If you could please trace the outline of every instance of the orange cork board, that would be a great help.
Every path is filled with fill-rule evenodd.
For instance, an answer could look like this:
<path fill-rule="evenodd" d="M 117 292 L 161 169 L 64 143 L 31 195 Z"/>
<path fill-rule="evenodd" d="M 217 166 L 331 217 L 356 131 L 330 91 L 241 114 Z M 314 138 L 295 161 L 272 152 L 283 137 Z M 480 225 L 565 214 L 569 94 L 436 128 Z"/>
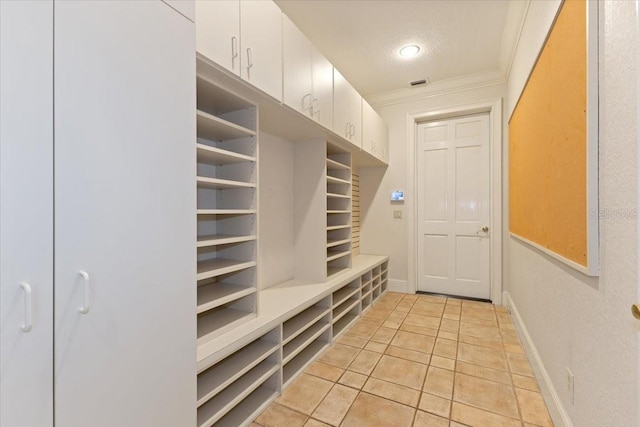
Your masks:
<path fill-rule="evenodd" d="M 587 171 L 587 25 L 585 0 L 566 0 L 563 4 L 511 118 L 509 124 L 509 186 L 510 232 L 564 258 L 586 267 L 588 259 Z"/>

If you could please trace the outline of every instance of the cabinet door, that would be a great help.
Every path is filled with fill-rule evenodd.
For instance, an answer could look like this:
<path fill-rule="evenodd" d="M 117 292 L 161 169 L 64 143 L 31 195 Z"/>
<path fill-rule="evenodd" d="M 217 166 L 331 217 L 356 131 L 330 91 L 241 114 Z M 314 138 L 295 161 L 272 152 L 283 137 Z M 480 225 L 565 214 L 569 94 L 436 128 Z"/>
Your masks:
<path fill-rule="evenodd" d="M 240 7 L 239 0 L 197 0 L 196 5 L 196 48 L 198 52 L 221 66 L 240 76 L 241 59 L 240 54 Z"/>
<path fill-rule="evenodd" d="M 385 121 L 376 113 L 377 121 L 377 129 L 378 153 L 377 157 L 385 163 L 388 164 L 389 162 L 389 134 L 388 127 Z"/>
<path fill-rule="evenodd" d="M 349 117 L 352 124 L 352 131 L 350 141 L 355 145 L 362 148 L 362 97 L 349 83 L 348 87 L 349 99 Z"/>
<path fill-rule="evenodd" d="M 313 46 L 311 46 L 312 69 L 313 91 L 313 118 L 327 129 L 333 129 L 333 64 Z"/>
<path fill-rule="evenodd" d="M 290 107 L 308 116 L 311 116 L 313 95 L 312 74 L 312 57 L 311 59 L 312 46 L 310 42 L 306 37 L 295 25 L 289 18 L 283 14 L 283 102 Z"/>
<path fill-rule="evenodd" d="M 106 2 L 57 2 L 55 9 L 55 151 L 55 425 L 67 427 L 160 426 L 192 426 L 196 424 L 196 318 L 195 187 L 195 25 L 159 1 Z"/>
<path fill-rule="evenodd" d="M 333 111 L 333 128 L 334 132 L 348 140 L 351 132 L 350 122 L 349 93 L 350 85 L 337 69 L 334 68 L 334 88 Z"/>
<path fill-rule="evenodd" d="M 240 4 L 241 26 L 241 77 L 250 82 L 256 87 L 282 102 L 282 13 L 276 4 L 270 0 L 242 0 Z"/>
<path fill-rule="evenodd" d="M 375 141 L 379 132 L 379 125 L 376 119 L 376 113 L 372 107 L 366 101 L 362 101 L 362 149 L 370 154 L 375 155 Z"/>
<path fill-rule="evenodd" d="M 0 426 L 44 427 L 53 425 L 53 172 L 53 1 L 21 2 L 0 1 L 0 130 Z"/>

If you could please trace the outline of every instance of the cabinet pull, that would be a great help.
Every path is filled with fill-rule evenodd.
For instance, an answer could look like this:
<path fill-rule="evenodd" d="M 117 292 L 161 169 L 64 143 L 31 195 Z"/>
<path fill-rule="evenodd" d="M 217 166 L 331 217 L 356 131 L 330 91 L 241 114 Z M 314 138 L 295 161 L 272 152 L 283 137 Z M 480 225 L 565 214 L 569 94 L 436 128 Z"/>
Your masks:
<path fill-rule="evenodd" d="M 22 282 L 20 285 L 24 293 L 24 323 L 21 327 L 21 330 L 26 333 L 32 330 L 32 293 L 31 286 L 27 283 Z"/>
<path fill-rule="evenodd" d="M 231 39 L 232 59 L 232 69 L 235 70 L 235 61 L 238 56 L 238 50 L 237 37 L 232 35 Z"/>
<path fill-rule="evenodd" d="M 319 118 L 320 109 L 319 106 L 319 100 L 320 99 L 316 98 L 312 100 L 311 109 L 311 115 L 313 119 L 317 114 Z"/>
<path fill-rule="evenodd" d="M 247 48 L 247 76 L 250 80 L 250 69 L 251 69 L 253 65 L 252 58 L 252 48 Z"/>
<path fill-rule="evenodd" d="M 345 135 L 346 139 L 350 139 L 350 122 L 347 122 L 346 125 L 345 131 Z"/>
<path fill-rule="evenodd" d="M 311 101 L 312 93 L 307 93 L 309 94 L 305 94 L 302 98 L 302 110 L 305 111 L 309 111 L 310 116 L 313 116 L 313 108 L 312 99 Z M 309 101 L 307 106 L 307 100 Z"/>
<path fill-rule="evenodd" d="M 355 136 L 356 130 L 355 125 L 351 124 L 350 127 L 351 125 L 351 130 L 350 137 L 351 137 Z"/>
<path fill-rule="evenodd" d="M 79 309 L 80 314 L 86 314 L 90 311 L 89 292 L 89 274 L 84 271 L 79 271 L 78 274 L 82 279 L 83 293 L 83 305 Z"/>

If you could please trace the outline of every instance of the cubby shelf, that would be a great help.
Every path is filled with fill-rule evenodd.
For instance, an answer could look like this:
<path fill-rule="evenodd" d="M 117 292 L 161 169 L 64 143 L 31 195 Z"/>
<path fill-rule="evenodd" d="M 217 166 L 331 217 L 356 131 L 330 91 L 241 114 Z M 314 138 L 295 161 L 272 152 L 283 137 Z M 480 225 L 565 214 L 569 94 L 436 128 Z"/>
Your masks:
<path fill-rule="evenodd" d="M 334 193 L 327 192 L 327 198 L 346 199 L 350 199 L 351 197 L 352 196 L 342 194 Z"/>
<path fill-rule="evenodd" d="M 197 237 L 197 248 L 229 244 L 233 243 L 237 243 L 256 240 L 256 235 L 241 235 L 219 234 L 215 234 L 213 235 L 205 235 Z"/>
<path fill-rule="evenodd" d="M 283 345 L 285 345 L 329 313 L 328 308 L 324 308 L 313 306 L 283 323 Z"/>
<path fill-rule="evenodd" d="M 250 312 L 227 307 L 223 305 L 208 311 L 213 313 L 198 317 L 197 329 L 198 341 L 198 345 L 201 345 L 246 321 L 255 317 L 255 313 Z"/>
<path fill-rule="evenodd" d="M 327 184 L 343 184 L 350 185 L 351 183 L 350 181 L 343 179 L 338 178 L 328 175 L 327 174 L 326 181 L 327 179 Z"/>
<path fill-rule="evenodd" d="M 349 238 L 347 239 L 327 239 L 327 248 L 328 248 L 341 245 L 341 244 L 345 244 L 350 242 L 352 240 Z"/>
<path fill-rule="evenodd" d="M 256 209 L 197 209 L 196 211 L 197 215 L 244 215 L 254 214 L 258 212 Z"/>
<path fill-rule="evenodd" d="M 197 314 L 201 313 L 239 299 L 243 297 L 257 292 L 255 288 L 222 282 L 216 282 L 198 286 L 197 293 Z"/>
<path fill-rule="evenodd" d="M 333 159 L 327 157 L 326 161 L 328 170 L 351 170 L 351 168 L 349 165 L 341 163 Z"/>
<path fill-rule="evenodd" d="M 339 306 L 333 310 L 333 323 L 335 323 L 352 310 L 357 307 L 360 302 L 360 299 L 349 299 L 344 302 Z"/>
<path fill-rule="evenodd" d="M 245 269 L 256 266 L 258 264 L 254 261 L 245 261 L 221 258 L 212 259 L 198 262 L 197 271 L 197 280 L 201 280 L 211 278 Z"/>
<path fill-rule="evenodd" d="M 345 229 L 351 228 L 351 224 L 345 224 L 341 225 L 327 226 L 327 231 L 332 231 L 336 230 Z"/>
<path fill-rule="evenodd" d="M 256 132 L 252 130 L 205 112 L 197 110 L 197 136 L 213 141 L 220 141 L 237 139 L 250 136 L 255 136 Z"/>
<path fill-rule="evenodd" d="M 330 326 L 330 324 L 318 321 L 283 347 L 283 364 L 286 364 L 312 343 L 317 338 L 325 332 Z"/>
<path fill-rule="evenodd" d="M 359 286 L 346 286 L 338 290 L 333 293 L 333 300 L 332 307 L 335 308 L 354 295 L 359 291 Z"/>
<path fill-rule="evenodd" d="M 197 186 L 200 188 L 219 189 L 242 188 L 255 188 L 257 184 L 246 182 L 238 181 L 216 178 L 197 176 Z"/>
<path fill-rule="evenodd" d="M 286 387 L 295 377 L 302 370 L 308 365 L 314 361 L 317 356 L 329 346 L 329 342 L 325 342 L 318 338 L 310 344 L 303 350 L 283 366 L 283 387 Z"/>
<path fill-rule="evenodd" d="M 246 162 L 255 162 L 257 158 L 232 151 L 206 145 L 197 142 L 196 146 L 197 150 L 197 160 L 200 162 L 215 165 L 223 165 Z"/>
<path fill-rule="evenodd" d="M 342 251 L 332 250 L 327 250 L 327 261 L 331 261 L 336 260 L 343 257 L 350 256 L 352 251 L 348 250 Z"/>

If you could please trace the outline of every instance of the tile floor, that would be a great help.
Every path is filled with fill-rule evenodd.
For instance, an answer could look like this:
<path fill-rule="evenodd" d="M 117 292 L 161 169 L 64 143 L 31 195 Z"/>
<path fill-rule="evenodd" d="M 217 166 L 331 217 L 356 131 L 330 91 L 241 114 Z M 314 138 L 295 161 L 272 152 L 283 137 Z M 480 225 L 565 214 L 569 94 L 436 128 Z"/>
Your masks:
<path fill-rule="evenodd" d="M 465 426 L 510 427 L 552 426 L 548 412 L 507 310 L 490 304 L 424 295 L 409 295 L 388 292 L 292 383 L 253 423 L 252 427 L 318 427 L 329 426 L 352 427 L 461 427 Z"/>

